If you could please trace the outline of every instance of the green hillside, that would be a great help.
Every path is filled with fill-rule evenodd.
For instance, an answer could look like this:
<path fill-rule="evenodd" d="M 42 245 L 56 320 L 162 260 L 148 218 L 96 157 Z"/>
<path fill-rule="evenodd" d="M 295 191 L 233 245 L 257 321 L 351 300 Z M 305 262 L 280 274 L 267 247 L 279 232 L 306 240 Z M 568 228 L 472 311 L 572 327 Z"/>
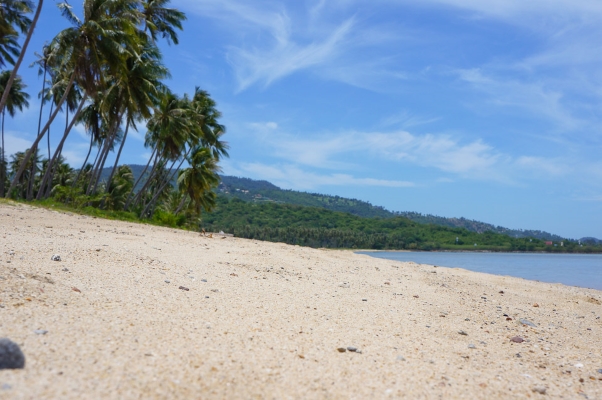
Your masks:
<path fill-rule="evenodd" d="M 421 224 L 400 216 L 388 218 L 369 218 L 328 210 L 324 208 L 293 205 L 274 202 L 255 202 L 244 201 L 235 197 L 227 198 L 223 196 L 219 198 L 217 207 L 212 213 L 204 215 L 201 227 L 207 231 L 231 233 L 238 237 L 256 239 L 315 247 L 398 250 L 404 249 L 431 250 L 543 251 L 556 252 L 591 252 L 596 250 L 590 246 L 580 247 L 574 242 L 557 243 L 553 246 L 546 245 L 544 241 L 533 238 L 514 238 L 490 231 L 483 233 L 472 232 L 462 228 L 453 228 L 430 224 Z"/>

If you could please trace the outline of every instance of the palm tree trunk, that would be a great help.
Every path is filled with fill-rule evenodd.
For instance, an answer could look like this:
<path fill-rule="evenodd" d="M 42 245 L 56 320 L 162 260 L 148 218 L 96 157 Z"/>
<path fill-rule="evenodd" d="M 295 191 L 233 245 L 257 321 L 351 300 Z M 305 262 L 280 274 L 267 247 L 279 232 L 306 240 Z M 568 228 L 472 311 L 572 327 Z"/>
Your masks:
<path fill-rule="evenodd" d="M 157 167 L 163 161 L 161 156 L 158 153 L 155 157 L 155 160 L 152 168 L 150 172 L 147 180 L 144 184 L 142 188 L 140 189 L 136 195 L 133 200 L 134 201 L 134 205 L 138 205 L 138 204 L 142 199 L 142 195 L 143 197 L 144 193 L 151 183 L 151 182 L 153 178 L 156 173 Z"/>
<path fill-rule="evenodd" d="M 117 155 L 111 172 L 109 177 L 107 181 L 107 187 L 110 186 L 112 180 L 118 164 L 124 145 L 125 141 L 126 140 L 129 128 L 129 119 L 126 123 L 126 126 L 123 138 L 121 142 L 119 150 Z"/>
<path fill-rule="evenodd" d="M 46 82 L 47 69 L 44 67 L 43 82 L 40 109 L 38 123 L 37 133 L 39 134 L 41 127 L 42 117 L 43 115 L 44 97 Z M 28 201 L 32 200 L 33 196 L 33 187 L 34 179 L 30 179 L 27 194 L 27 199 Z M 30 176 L 34 177 L 37 172 L 37 165 L 34 163 L 30 172 Z M 4 197 L 1 194 L 0 197 Z M 49 157 L 50 159 L 50 154 Z"/>
<path fill-rule="evenodd" d="M 0 162 L 0 197 L 4 197 L 5 185 L 5 176 L 4 176 L 6 172 L 4 167 L 5 155 L 5 145 L 4 128 L 5 112 L 6 111 L 2 110 L 1 115 L 1 144 L 0 149 L 1 147 Z"/>
<path fill-rule="evenodd" d="M 91 137 L 89 149 L 83 164 L 78 173 L 78 174 L 71 187 L 74 188 L 79 180 L 84 169 L 86 165 L 90 155 L 93 147 L 93 142 L 94 136 L 91 132 L 90 137 Z"/>
<path fill-rule="evenodd" d="M 11 183 L 8 193 L 12 191 L 18 182 L 24 171 L 26 167 L 29 160 L 36 149 L 40 141 L 56 117 L 62 105 L 66 99 L 72 86 L 75 79 L 75 73 L 73 73 L 62 97 L 57 105 L 55 110 L 40 133 L 38 135 L 31 147 L 25 154 L 21 164 Z"/>
<path fill-rule="evenodd" d="M 152 153 L 147 164 L 133 186 L 127 198 L 126 205 L 125 203 L 124 210 L 128 211 L 127 210 L 129 205 L 132 200 L 132 196 L 134 193 L 135 189 L 143 177 L 147 170 L 150 164 L 155 157 L 155 153 L 157 152 L 157 148 L 155 148 Z M 153 169 L 154 171 L 154 166 Z"/>
<path fill-rule="evenodd" d="M 167 185 L 168 184 L 169 184 L 175 175 L 175 174 L 181 167 L 184 162 L 187 158 L 189 154 L 192 149 L 192 145 L 190 147 L 182 159 L 182 160 L 179 165 L 169 176 L 160 187 L 155 194 L 151 200 L 144 209 L 140 216 L 142 217 L 143 216 L 148 212 L 150 207 L 162 192 Z M 173 164 L 172 167 L 173 169 Z"/>
<path fill-rule="evenodd" d="M 51 157 L 51 150 L 50 139 L 51 141 L 50 126 L 48 129 L 47 141 L 48 159 L 49 161 Z M 51 106 L 49 112 L 49 120 L 51 116 L 52 116 L 54 104 L 51 100 Z M 38 130 L 38 136 L 40 132 Z"/>
<path fill-rule="evenodd" d="M 0 101 L 0 111 L 4 110 L 8 97 L 11 88 L 16 75 L 25 55 L 27 48 L 33 34 L 34 30 L 42 9 L 43 4 L 43 0 L 38 0 L 38 6 L 31 24 L 28 30 L 27 36 L 24 42 L 18 59 L 14 66 L 8 81 L 4 89 L 4 92 Z"/>
<path fill-rule="evenodd" d="M 188 195 L 189 194 L 185 192 L 183 195 L 183 197 L 176 210 L 175 211 L 175 215 L 176 215 L 180 212 L 184 205 L 187 199 Z"/>
<path fill-rule="evenodd" d="M 46 171 L 39 189 L 37 198 L 39 201 L 45 193 L 44 189 L 46 184 L 50 186 L 52 185 L 54 165 L 58 160 L 62 152 L 63 146 L 70 132 L 75 124 L 84 105 L 87 100 L 87 95 L 84 95 L 75 114 L 71 120 L 68 126 L 66 126 L 64 134 L 52 158 L 49 162 L 47 166 Z"/>
<path fill-rule="evenodd" d="M 91 182 L 86 194 L 95 193 L 100 182 L 100 181 L 106 160 L 110 152 L 111 146 L 116 139 L 120 124 L 124 113 L 122 113 L 117 120 L 120 123 L 116 123 L 103 148 L 103 152 L 96 168 L 95 178 L 93 181 L 94 183 L 93 188 L 90 192 L 90 188 L 92 187 L 92 182 Z"/>

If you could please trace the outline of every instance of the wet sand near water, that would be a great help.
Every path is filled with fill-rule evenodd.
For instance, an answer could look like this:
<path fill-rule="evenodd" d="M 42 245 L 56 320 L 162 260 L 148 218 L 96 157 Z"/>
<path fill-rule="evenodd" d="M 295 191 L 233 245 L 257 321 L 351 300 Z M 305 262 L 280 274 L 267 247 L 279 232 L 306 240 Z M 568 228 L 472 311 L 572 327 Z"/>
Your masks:
<path fill-rule="evenodd" d="M 205 237 L 194 232 L 94 218 L 11 203 L 0 203 L 0 335 L 17 342 L 25 354 L 26 364 L 23 370 L 0 370 L 0 399 L 259 398 L 337 399 L 342 398 L 579 398 L 602 399 L 602 291 L 478 273 L 459 269 L 377 259 L 347 251 L 322 250 L 222 236 Z"/>

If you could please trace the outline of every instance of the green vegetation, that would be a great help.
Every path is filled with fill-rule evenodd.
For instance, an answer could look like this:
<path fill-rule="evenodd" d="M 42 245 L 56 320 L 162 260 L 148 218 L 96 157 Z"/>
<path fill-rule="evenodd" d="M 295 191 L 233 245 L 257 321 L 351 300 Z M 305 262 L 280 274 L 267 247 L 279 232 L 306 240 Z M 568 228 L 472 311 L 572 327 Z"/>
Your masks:
<path fill-rule="evenodd" d="M 349 213 L 363 217 L 371 217 L 392 218 L 402 216 L 419 223 L 439 225 L 454 228 L 464 228 L 470 231 L 480 233 L 490 231 L 518 238 L 535 238 L 543 240 L 563 241 L 565 239 L 557 235 L 537 230 L 515 230 L 463 218 L 448 218 L 411 212 L 393 212 L 360 200 L 314 193 L 309 193 L 290 190 L 283 190 L 268 182 L 228 176 L 222 176 L 222 183 L 219 189 L 221 194 L 230 198 L 235 197 L 245 201 L 258 202 L 272 202 L 325 208 L 329 210 Z"/>
<path fill-rule="evenodd" d="M 7 157 L 4 150 L 4 120 L 27 108 L 29 95 L 17 71 L 42 8 L 43 0 L 39 0 L 36 8 L 31 0 L 0 0 L 0 66 L 13 65 L 13 69 L 0 72 L 0 112 L 2 131 L 0 146 L 0 197 L 39 202 L 60 202 L 69 207 L 89 213 L 100 212 L 129 219 L 134 217 L 171 226 L 197 226 L 202 212 L 214 208 L 216 196 L 214 190 L 219 182 L 219 160 L 227 155 L 227 145 L 222 139 L 226 128 L 218 122 L 221 116 L 209 94 L 197 87 L 191 96 L 174 94 L 163 82 L 169 78 L 169 72 L 162 62 L 162 54 L 158 44 L 161 39 L 176 44 L 185 14 L 169 6 L 170 0 L 83 0 L 82 16 L 76 15 L 68 1 L 56 4 L 71 26 L 61 31 L 44 46 L 35 63 L 42 78 L 38 128 L 30 148 Z M 137 130 L 141 124 L 146 127 L 145 144 L 151 156 L 136 180 L 130 166 L 118 164 L 129 130 Z M 91 139 L 82 167 L 76 170 L 66 163 L 62 155 L 64 144 L 76 124 L 82 124 Z M 57 117 L 60 112 L 65 116 L 65 126 L 57 147 L 51 152 L 49 126 L 58 123 Z M 106 166 L 110 153 L 116 153 L 113 166 Z M 21 49 L 18 41 L 20 33 L 27 36 Z M 28 16 L 35 11 L 33 19 Z"/>
<path fill-rule="evenodd" d="M 389 218 L 366 218 L 316 207 L 308 207 L 270 202 L 258 203 L 246 202 L 237 198 L 228 198 L 219 196 L 214 212 L 204 216 L 201 226 L 208 231 L 223 231 L 241 237 L 315 247 L 391 250 L 411 250 L 530 251 L 565 252 L 594 252 L 602 250 L 599 246 L 581 246 L 573 241 L 566 241 L 547 246 L 544 241 L 533 238 L 515 238 L 489 231 L 481 234 L 462 228 L 453 228 L 430 224 L 420 224 L 401 216 Z"/>

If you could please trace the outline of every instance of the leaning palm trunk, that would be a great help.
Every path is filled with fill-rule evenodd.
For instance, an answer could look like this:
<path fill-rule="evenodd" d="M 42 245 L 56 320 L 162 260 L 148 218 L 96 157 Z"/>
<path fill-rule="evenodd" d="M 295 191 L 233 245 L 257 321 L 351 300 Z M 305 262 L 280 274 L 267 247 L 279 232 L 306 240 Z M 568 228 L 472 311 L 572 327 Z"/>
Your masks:
<path fill-rule="evenodd" d="M 54 176 L 58 167 L 58 161 L 62 154 L 62 145 L 59 149 L 58 146 L 56 152 L 52 159 L 49 159 L 49 167 L 45 173 L 41 183 L 40 189 L 36 199 L 48 198 L 52 189 L 52 184 L 54 180 Z M 65 130 L 64 135 L 70 130 L 69 125 L 69 107 L 66 107 L 65 112 Z M 48 175 L 48 170 L 50 171 L 50 175 Z"/>
<path fill-rule="evenodd" d="M 182 199 L 179 204 L 177 208 L 176 209 L 174 214 L 176 215 L 181 211 L 185 204 L 188 198 L 188 193 L 184 193 Z"/>
<path fill-rule="evenodd" d="M 134 202 L 136 205 L 142 194 L 146 189 L 150 183 L 152 177 L 155 172 L 156 168 L 159 163 L 160 156 L 156 147 L 142 173 L 139 177 L 137 181 L 134 185 L 128 197 L 128 200 L 123 208 L 127 211 L 129 207 L 130 203 Z M 153 162 L 153 166 L 146 181 L 138 192 L 135 196 L 134 193 L 136 187 L 143 177 L 151 162 Z"/>
<path fill-rule="evenodd" d="M 116 123 L 111 133 L 107 139 L 104 144 L 103 151 L 95 170 L 94 179 L 91 181 L 86 194 L 91 194 L 96 192 L 98 185 L 100 181 L 106 160 L 111 150 L 112 145 L 117 137 L 120 123 Z M 116 120 L 121 121 L 123 114 Z"/>
<path fill-rule="evenodd" d="M 127 121 L 125 130 L 124 135 L 120 144 L 120 147 L 117 155 L 111 172 L 109 177 L 107 181 L 107 187 L 111 186 L 110 185 L 116 170 L 127 136 L 129 128 L 129 121 Z"/>
<path fill-rule="evenodd" d="M 79 180 L 84 169 L 87 163 L 93 147 L 93 142 L 94 136 L 92 133 L 90 136 L 90 139 L 91 137 L 89 149 L 85 159 L 82 166 L 79 171 L 74 181 L 73 182 L 71 187 L 74 188 Z"/>
<path fill-rule="evenodd" d="M 2 127 L 1 125 L 1 143 L 0 150 L 1 148 L 0 159 L 0 197 L 4 197 L 5 185 L 5 176 L 4 176 L 6 172 L 4 167 L 5 155 L 4 127 L 5 112 L 3 109 L 0 115 Z"/>
<path fill-rule="evenodd" d="M 43 113 L 44 103 L 44 96 L 46 84 L 46 80 L 47 70 L 48 69 L 44 68 L 43 83 L 41 95 L 41 99 L 38 123 L 37 133 L 39 134 L 40 132 Z M 34 179 L 30 179 L 27 194 L 27 200 L 30 201 L 33 197 L 33 187 Z M 35 163 L 33 163 L 32 168 L 30 172 L 30 176 L 35 176 L 37 167 Z M 49 160 L 50 158 L 50 148 L 49 150 Z M 1 194 L 0 197 L 4 197 Z"/>
<path fill-rule="evenodd" d="M 16 75 L 25 55 L 28 45 L 30 41 L 42 9 L 43 4 L 43 0 L 38 0 L 38 6 L 31 24 L 28 30 L 27 36 L 22 46 L 20 54 L 15 64 L 8 81 L 4 89 L 4 92 L 0 101 L 0 111 L 4 110 L 8 97 L 11 88 Z"/>
<path fill-rule="evenodd" d="M 84 95 L 81 100 L 77 110 L 70 123 L 66 128 L 63 136 L 57 148 L 53 157 L 49 162 L 46 171 L 39 189 L 37 199 L 39 200 L 45 193 L 44 189 L 46 185 L 52 186 L 53 176 L 54 165 L 58 160 L 62 152 L 63 146 L 68 136 L 76 122 L 82 109 L 84 105 L 87 100 L 87 95 Z"/>
<path fill-rule="evenodd" d="M 189 154 L 192 149 L 192 145 L 190 147 L 182 159 L 182 160 L 178 166 L 174 171 L 172 163 L 172 170 L 171 172 L 156 192 L 145 208 L 141 214 L 141 217 L 145 215 L 151 208 L 151 205 L 157 200 L 159 196 L 165 188 L 171 181 L 184 162 L 187 158 Z"/>
<path fill-rule="evenodd" d="M 8 193 L 11 193 L 16 186 L 24 171 L 30 159 L 37 147 L 40 141 L 43 137 L 58 114 L 61 107 L 67 98 L 68 94 L 72 87 L 75 79 L 75 73 L 73 73 L 68 84 L 64 93 L 56 107 L 55 111 L 51 116 L 42 130 L 38 135 L 34 142 L 30 148 L 25 155 L 20 166 L 11 183 Z"/>

